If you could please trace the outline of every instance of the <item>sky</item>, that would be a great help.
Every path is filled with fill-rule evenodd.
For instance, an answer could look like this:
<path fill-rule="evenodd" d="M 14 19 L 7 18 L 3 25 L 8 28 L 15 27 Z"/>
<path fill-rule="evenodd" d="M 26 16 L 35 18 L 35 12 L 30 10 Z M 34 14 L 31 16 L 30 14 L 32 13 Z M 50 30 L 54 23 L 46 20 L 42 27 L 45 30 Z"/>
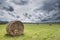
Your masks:
<path fill-rule="evenodd" d="M 19 20 L 23 22 L 30 22 L 35 23 L 48 22 L 60 22 L 60 0 L 0 0 L 0 21 L 6 21 Z"/>

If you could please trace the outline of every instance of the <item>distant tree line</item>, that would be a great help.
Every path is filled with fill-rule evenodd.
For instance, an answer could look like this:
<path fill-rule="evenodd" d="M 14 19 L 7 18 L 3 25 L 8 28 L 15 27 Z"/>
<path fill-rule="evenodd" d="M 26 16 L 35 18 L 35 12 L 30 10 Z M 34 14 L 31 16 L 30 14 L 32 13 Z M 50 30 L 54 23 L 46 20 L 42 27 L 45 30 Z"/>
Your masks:
<path fill-rule="evenodd" d="M 50 24 L 48 25 L 55 24 L 60 24 L 60 22 L 44 22 L 42 23 L 43 22 L 39 23 L 28 22 L 22 22 L 25 24 Z M 4 24 L 8 23 L 8 21 L 0 21 L 0 24 Z"/>
<path fill-rule="evenodd" d="M 8 21 L 0 21 L 0 24 L 4 24 L 8 23 Z"/>

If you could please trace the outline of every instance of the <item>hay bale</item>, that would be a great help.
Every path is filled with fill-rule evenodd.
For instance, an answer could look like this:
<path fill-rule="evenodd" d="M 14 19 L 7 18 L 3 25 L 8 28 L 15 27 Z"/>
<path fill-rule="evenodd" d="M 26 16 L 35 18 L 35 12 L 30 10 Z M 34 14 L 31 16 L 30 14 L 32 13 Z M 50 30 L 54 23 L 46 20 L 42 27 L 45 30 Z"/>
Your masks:
<path fill-rule="evenodd" d="M 24 26 L 22 22 L 20 21 L 14 20 L 16 21 L 13 21 L 9 22 L 6 28 L 7 33 L 13 36 L 18 35 L 19 35 L 23 34 L 24 30 Z"/>

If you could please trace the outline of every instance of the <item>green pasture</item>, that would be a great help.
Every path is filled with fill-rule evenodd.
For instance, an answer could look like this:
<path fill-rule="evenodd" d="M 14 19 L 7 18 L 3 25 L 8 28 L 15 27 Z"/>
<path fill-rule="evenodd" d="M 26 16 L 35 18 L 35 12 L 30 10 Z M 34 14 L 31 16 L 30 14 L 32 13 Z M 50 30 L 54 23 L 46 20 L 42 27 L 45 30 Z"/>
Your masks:
<path fill-rule="evenodd" d="M 6 24 L 0 24 L 0 40 L 60 40 L 60 24 L 51 24 L 53 25 L 45 24 L 24 24 L 24 35 L 16 36 L 13 37 L 13 36 L 6 35 Z"/>

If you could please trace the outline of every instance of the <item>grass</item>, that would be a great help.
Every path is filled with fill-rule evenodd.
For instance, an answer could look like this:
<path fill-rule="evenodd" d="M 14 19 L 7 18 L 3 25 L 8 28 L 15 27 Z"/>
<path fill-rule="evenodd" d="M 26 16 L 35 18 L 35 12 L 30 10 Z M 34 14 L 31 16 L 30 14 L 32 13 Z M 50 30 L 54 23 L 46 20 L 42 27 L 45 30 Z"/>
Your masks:
<path fill-rule="evenodd" d="M 60 40 L 60 24 L 55 24 L 51 25 L 47 24 L 24 24 L 24 35 L 12 37 L 13 36 L 6 35 L 6 24 L 0 24 L 0 40 Z"/>

